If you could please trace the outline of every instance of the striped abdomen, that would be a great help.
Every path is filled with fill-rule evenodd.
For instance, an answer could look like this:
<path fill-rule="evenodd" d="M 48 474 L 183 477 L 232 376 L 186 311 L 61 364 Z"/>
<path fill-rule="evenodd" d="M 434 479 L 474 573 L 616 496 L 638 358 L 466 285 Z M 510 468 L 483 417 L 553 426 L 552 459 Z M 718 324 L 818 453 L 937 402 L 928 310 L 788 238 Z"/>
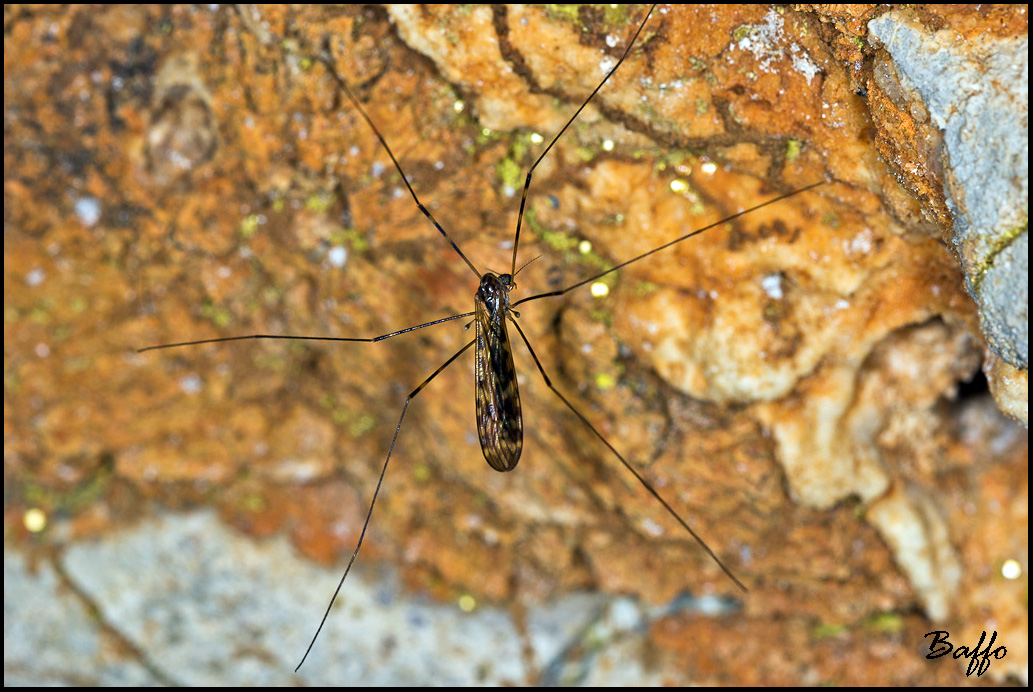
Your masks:
<path fill-rule="evenodd" d="M 520 400 L 513 358 L 506 323 L 510 310 L 508 293 L 515 285 L 510 276 L 488 273 L 483 276 L 475 300 L 476 351 L 475 384 L 477 427 L 482 451 L 488 464 L 497 471 L 511 471 L 517 466 L 522 450 L 523 431 Z"/>

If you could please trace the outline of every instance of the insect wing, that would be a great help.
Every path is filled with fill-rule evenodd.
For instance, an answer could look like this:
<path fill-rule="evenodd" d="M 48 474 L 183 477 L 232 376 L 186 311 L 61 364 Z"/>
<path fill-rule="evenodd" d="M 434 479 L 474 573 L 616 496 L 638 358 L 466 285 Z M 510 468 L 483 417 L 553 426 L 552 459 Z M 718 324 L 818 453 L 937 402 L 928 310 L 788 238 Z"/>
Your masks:
<path fill-rule="evenodd" d="M 475 310 L 476 340 L 475 367 L 476 411 L 478 434 L 483 454 L 491 467 L 498 471 L 510 471 L 515 468 L 521 455 L 523 431 L 520 400 L 513 358 L 503 311 L 492 311 L 478 295 Z"/>

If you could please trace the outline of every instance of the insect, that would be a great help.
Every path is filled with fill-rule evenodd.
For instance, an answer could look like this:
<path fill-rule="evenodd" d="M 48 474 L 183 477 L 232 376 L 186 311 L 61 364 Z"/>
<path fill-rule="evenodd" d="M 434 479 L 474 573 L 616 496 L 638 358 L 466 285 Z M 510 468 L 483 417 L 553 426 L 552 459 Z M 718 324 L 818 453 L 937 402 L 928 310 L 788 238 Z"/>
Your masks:
<path fill-rule="evenodd" d="M 516 277 L 527 265 L 517 266 L 529 189 L 534 171 L 594 97 L 625 61 L 653 14 L 651 8 L 644 16 L 619 59 L 539 155 L 528 171 L 524 181 L 508 272 L 481 271 L 423 203 L 386 141 L 346 81 L 336 73 L 332 56 L 326 51 L 318 58 L 343 94 L 366 122 L 387 153 L 417 207 L 479 281 L 474 311 L 448 316 L 372 337 L 344 337 L 261 334 L 191 341 L 148 347 L 143 351 L 249 339 L 291 339 L 375 343 L 449 322 L 467 320 L 466 326 L 474 326 L 475 336 L 423 380 L 405 399 L 353 553 L 315 634 L 298 667 L 302 665 L 324 625 L 361 547 L 393 453 L 412 401 L 441 373 L 470 349 L 474 350 L 477 431 L 484 458 L 497 471 L 510 471 L 516 467 L 523 449 L 523 420 L 509 330 L 511 325 L 528 351 L 546 385 L 592 434 L 695 540 L 741 590 L 747 589 L 702 538 L 570 399 L 555 386 L 518 321 L 522 304 L 561 296 L 592 283 L 618 270 L 706 231 L 713 226 L 694 229 L 663 244 L 565 287 L 537 293 L 511 301 L 510 294 L 516 287 Z M 768 200 L 736 215 L 744 215 L 813 187 L 809 186 Z"/>

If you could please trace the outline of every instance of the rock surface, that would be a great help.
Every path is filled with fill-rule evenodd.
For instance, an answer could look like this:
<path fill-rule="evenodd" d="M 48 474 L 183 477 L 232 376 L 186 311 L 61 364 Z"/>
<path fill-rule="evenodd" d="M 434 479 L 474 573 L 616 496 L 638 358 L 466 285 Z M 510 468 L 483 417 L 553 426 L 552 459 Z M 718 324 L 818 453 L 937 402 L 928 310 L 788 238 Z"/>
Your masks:
<path fill-rule="evenodd" d="M 935 170 L 926 147 L 887 157 L 876 96 L 877 50 L 866 34 L 874 6 L 825 9 L 659 7 L 626 62 L 535 170 L 519 252 L 518 297 L 559 289 L 773 197 L 822 180 L 826 184 L 706 231 L 608 277 L 603 298 L 585 288 L 520 306 L 522 328 L 554 383 L 686 518 L 751 589 L 745 597 L 545 386 L 522 342 L 514 342 L 525 418 L 525 455 L 514 473 L 497 475 L 483 463 L 474 426 L 471 358 L 465 356 L 437 377 L 410 406 L 359 561 L 397 564 L 405 588 L 446 601 L 468 596 L 507 608 L 589 588 L 668 605 L 686 593 L 736 604 L 719 618 L 673 608 L 647 627 L 642 657 L 665 682 L 727 684 L 958 684 L 965 666 L 923 657 L 924 633 L 941 628 L 963 643 L 996 628 L 1010 653 L 989 667 L 992 679 L 1026 681 L 1027 436 L 994 407 L 980 371 L 1015 402 L 1019 378 L 988 360 L 976 308 L 940 225 L 950 212 L 931 186 L 898 183 L 900 169 Z M 256 333 L 369 337 L 470 310 L 477 279 L 420 213 L 377 139 L 313 57 L 324 43 L 428 208 L 480 270 L 509 271 L 523 173 L 620 56 L 645 9 L 258 7 L 5 7 L 5 532 L 9 549 L 57 565 L 82 541 L 111 540 L 155 511 L 205 506 L 247 537 L 287 536 L 301 555 L 340 568 L 352 551 L 406 395 L 470 339 L 461 319 L 373 344 L 247 341 L 137 354 L 142 345 Z M 1001 18 L 955 9 L 950 24 L 974 33 L 1000 32 Z M 168 626 L 134 610 L 118 628 L 127 633 Z M 29 535 L 23 517 L 41 508 L 56 528 Z M 119 655 L 144 664 L 154 656 L 135 638 Z M 1022 568 L 1018 580 L 1001 575 L 1010 559 Z M 231 649 L 224 666 L 235 667 L 246 648 Z"/>

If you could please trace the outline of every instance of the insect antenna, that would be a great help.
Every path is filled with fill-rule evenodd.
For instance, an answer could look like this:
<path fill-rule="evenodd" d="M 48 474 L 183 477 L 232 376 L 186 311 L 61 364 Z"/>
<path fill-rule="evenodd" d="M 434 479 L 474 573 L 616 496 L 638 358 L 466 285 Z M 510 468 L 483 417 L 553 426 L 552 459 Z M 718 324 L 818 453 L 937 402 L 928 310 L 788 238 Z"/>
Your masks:
<path fill-rule="evenodd" d="M 519 269 L 512 273 L 512 277 L 515 277 L 517 275 L 533 262 L 541 258 L 541 254 L 524 263 Z"/>

